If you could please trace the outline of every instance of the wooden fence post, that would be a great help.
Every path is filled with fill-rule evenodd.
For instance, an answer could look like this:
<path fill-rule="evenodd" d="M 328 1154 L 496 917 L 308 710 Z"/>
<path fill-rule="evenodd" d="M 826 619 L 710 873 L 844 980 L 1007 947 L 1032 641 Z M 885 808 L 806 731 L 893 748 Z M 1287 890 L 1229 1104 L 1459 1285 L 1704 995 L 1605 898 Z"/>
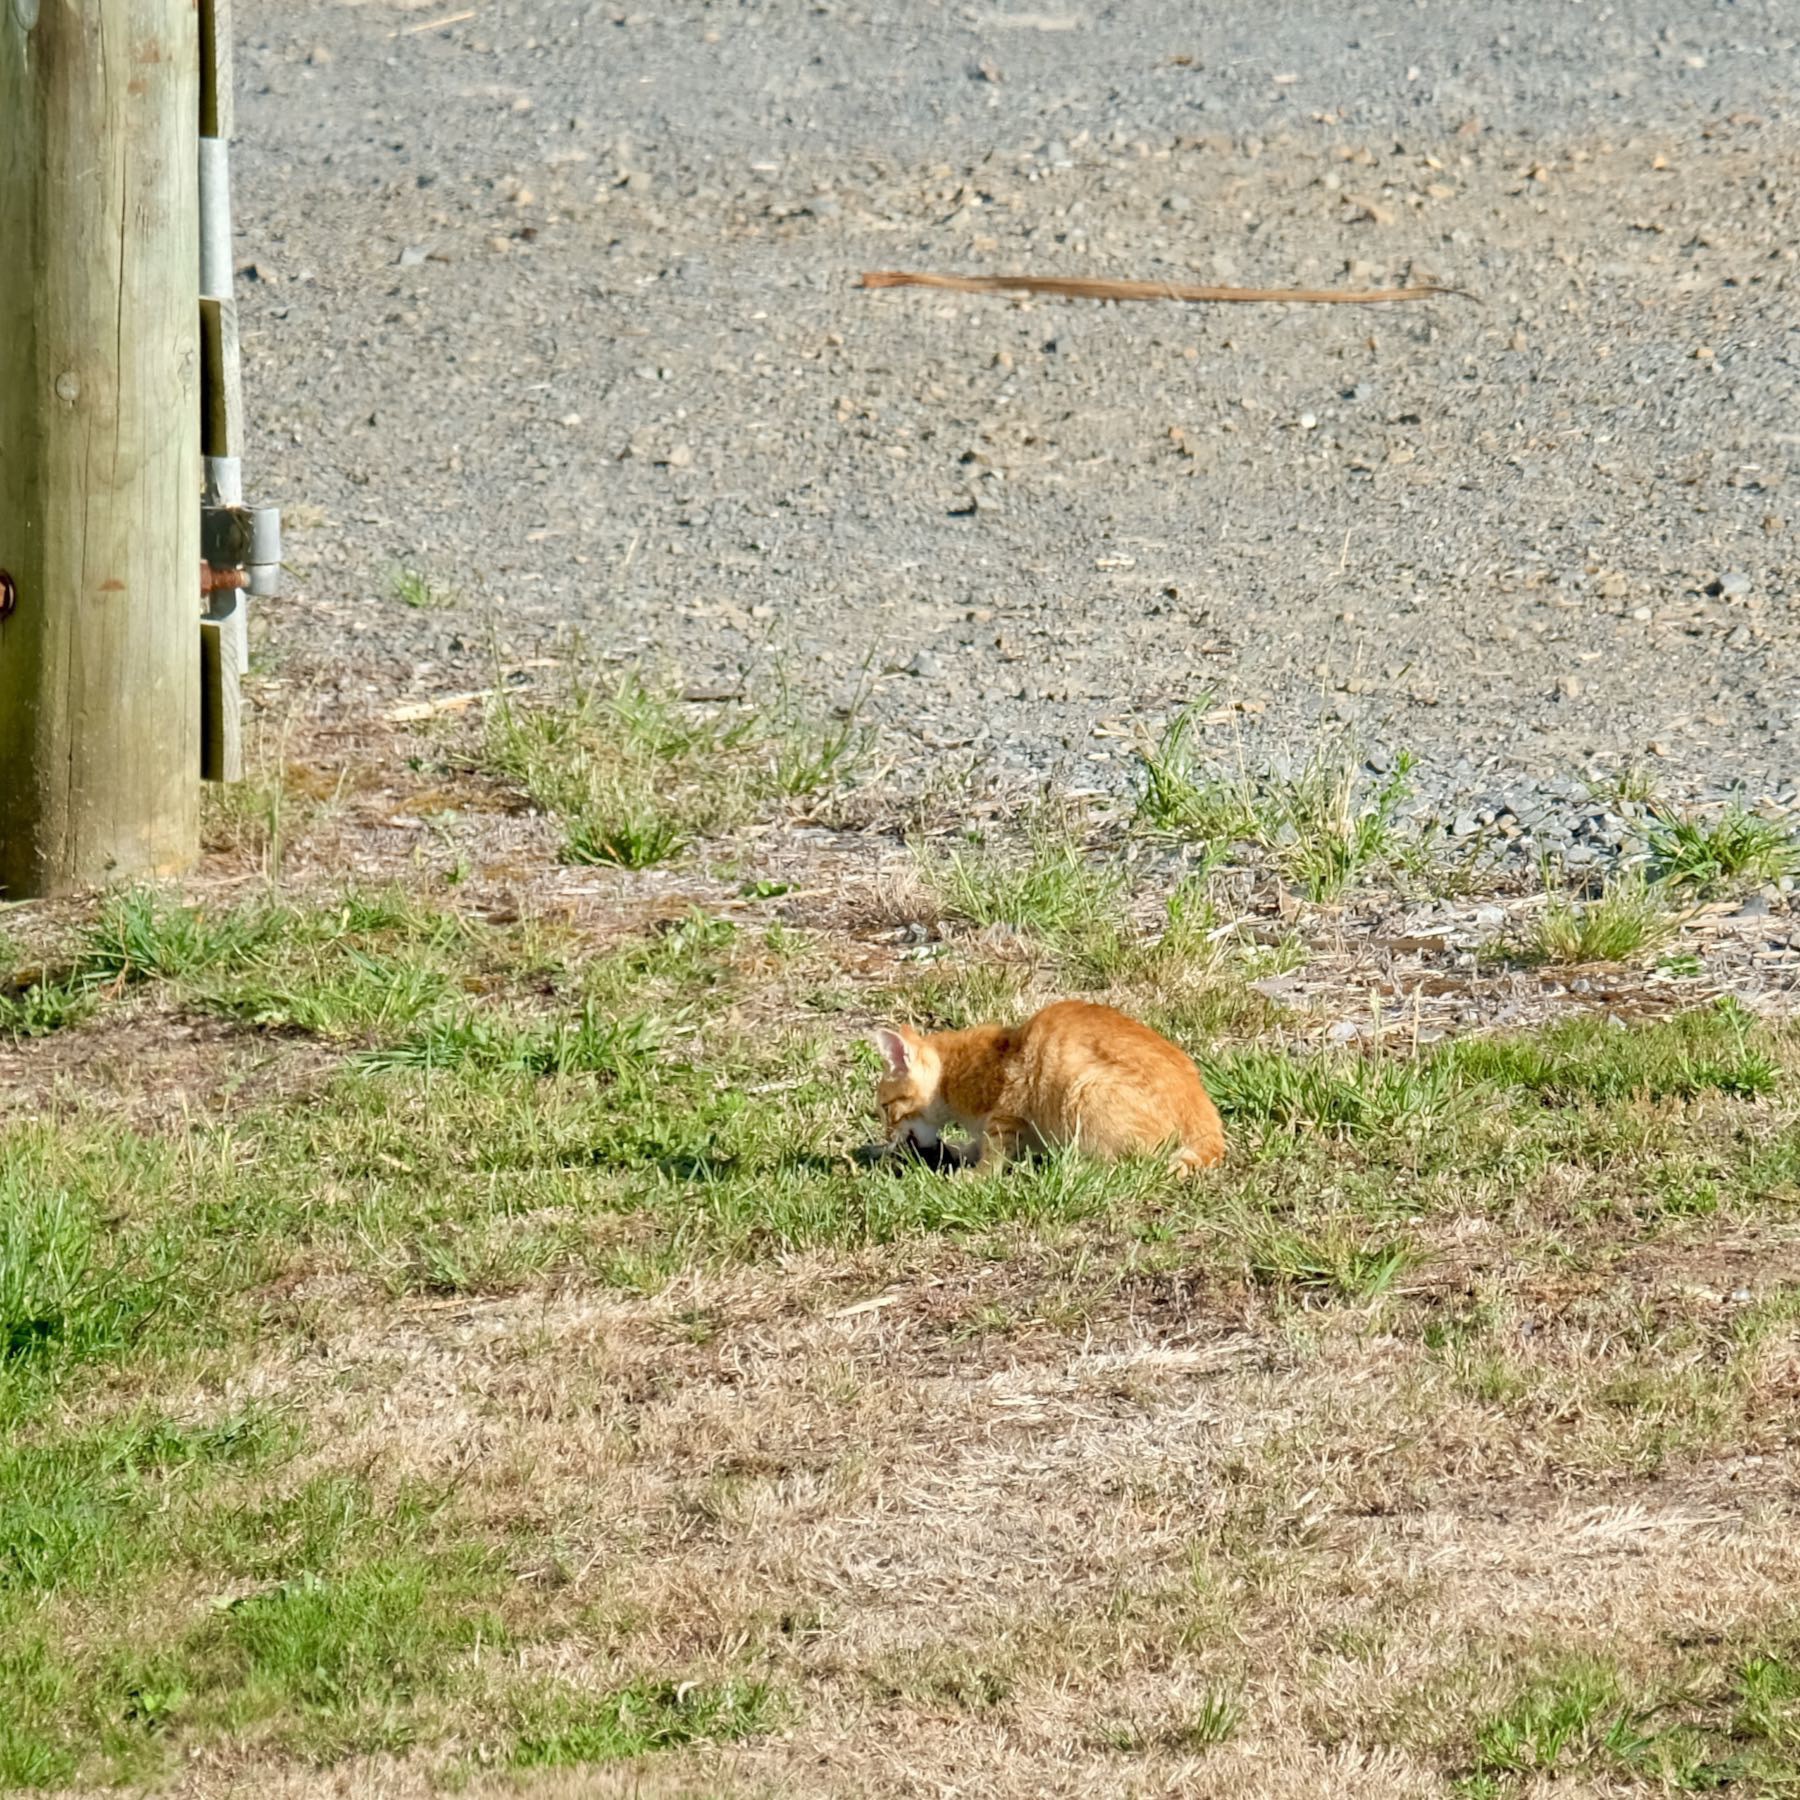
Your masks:
<path fill-rule="evenodd" d="M 197 267 L 198 36 L 194 0 L 0 0 L 0 492 L 0 879 L 0 899 L 45 895 L 129 875 L 179 870 L 197 855 L 199 791 L 199 433 Z"/>

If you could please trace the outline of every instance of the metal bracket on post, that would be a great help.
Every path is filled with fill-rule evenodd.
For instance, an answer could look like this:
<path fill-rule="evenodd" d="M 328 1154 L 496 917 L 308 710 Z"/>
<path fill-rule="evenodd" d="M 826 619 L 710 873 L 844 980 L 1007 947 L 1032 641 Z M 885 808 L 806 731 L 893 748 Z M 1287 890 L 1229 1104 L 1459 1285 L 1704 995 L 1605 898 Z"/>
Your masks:
<path fill-rule="evenodd" d="M 232 118 L 231 0 L 199 0 L 201 57 L 199 164 L 200 252 L 201 434 L 204 474 L 202 509 L 202 773 L 207 780 L 232 781 L 242 775 L 240 682 L 248 667 L 245 594 L 272 595 L 279 591 L 280 555 L 279 511 L 244 506 L 241 468 L 243 411 L 237 311 L 234 292 L 229 157 Z"/>

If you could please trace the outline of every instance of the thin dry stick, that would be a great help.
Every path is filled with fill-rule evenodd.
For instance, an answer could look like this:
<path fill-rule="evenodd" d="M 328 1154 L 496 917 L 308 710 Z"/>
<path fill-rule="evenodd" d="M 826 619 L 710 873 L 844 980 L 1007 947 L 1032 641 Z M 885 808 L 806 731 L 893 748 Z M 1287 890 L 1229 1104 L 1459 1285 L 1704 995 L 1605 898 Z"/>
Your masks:
<path fill-rule="evenodd" d="M 861 285 L 866 289 L 917 286 L 972 293 L 1018 293 L 1117 301 L 1174 301 L 1186 303 L 1231 303 L 1370 304 L 1422 299 L 1447 295 L 1473 299 L 1466 291 L 1435 283 L 1366 290 L 1272 289 L 1184 285 L 1172 283 L 1014 275 L 970 276 L 890 271 L 864 272 Z"/>

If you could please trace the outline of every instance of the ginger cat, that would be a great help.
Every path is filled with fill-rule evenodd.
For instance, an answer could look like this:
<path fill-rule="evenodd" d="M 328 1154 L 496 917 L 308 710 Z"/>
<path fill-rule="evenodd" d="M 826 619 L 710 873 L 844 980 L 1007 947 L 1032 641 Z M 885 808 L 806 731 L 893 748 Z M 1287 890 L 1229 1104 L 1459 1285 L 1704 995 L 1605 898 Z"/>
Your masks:
<path fill-rule="evenodd" d="M 1073 1144 L 1103 1160 L 1174 1145 L 1171 1168 L 1184 1173 L 1219 1163 L 1225 1154 L 1221 1120 L 1193 1061 L 1182 1050 L 1146 1026 L 1109 1007 L 1076 1000 L 1051 1004 L 1017 1027 L 991 1025 L 925 1036 L 903 1027 L 879 1029 L 873 1037 L 887 1064 L 877 1092 L 891 1143 L 937 1149 L 942 1128 L 953 1122 L 972 1134 L 975 1166 L 989 1169 L 1020 1148 Z"/>

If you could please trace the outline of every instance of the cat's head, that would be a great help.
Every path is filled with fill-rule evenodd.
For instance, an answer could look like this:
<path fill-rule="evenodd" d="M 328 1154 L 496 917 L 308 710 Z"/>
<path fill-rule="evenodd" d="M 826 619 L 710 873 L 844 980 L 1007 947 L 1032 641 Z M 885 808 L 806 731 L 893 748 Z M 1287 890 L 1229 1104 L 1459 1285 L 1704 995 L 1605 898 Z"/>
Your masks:
<path fill-rule="evenodd" d="M 940 1090 L 941 1064 L 936 1050 L 926 1038 L 904 1026 L 876 1029 L 872 1040 L 883 1058 L 883 1071 L 877 1087 L 877 1100 L 885 1121 L 889 1141 L 895 1145 L 910 1142 L 928 1150 L 936 1145 L 946 1116 Z"/>

